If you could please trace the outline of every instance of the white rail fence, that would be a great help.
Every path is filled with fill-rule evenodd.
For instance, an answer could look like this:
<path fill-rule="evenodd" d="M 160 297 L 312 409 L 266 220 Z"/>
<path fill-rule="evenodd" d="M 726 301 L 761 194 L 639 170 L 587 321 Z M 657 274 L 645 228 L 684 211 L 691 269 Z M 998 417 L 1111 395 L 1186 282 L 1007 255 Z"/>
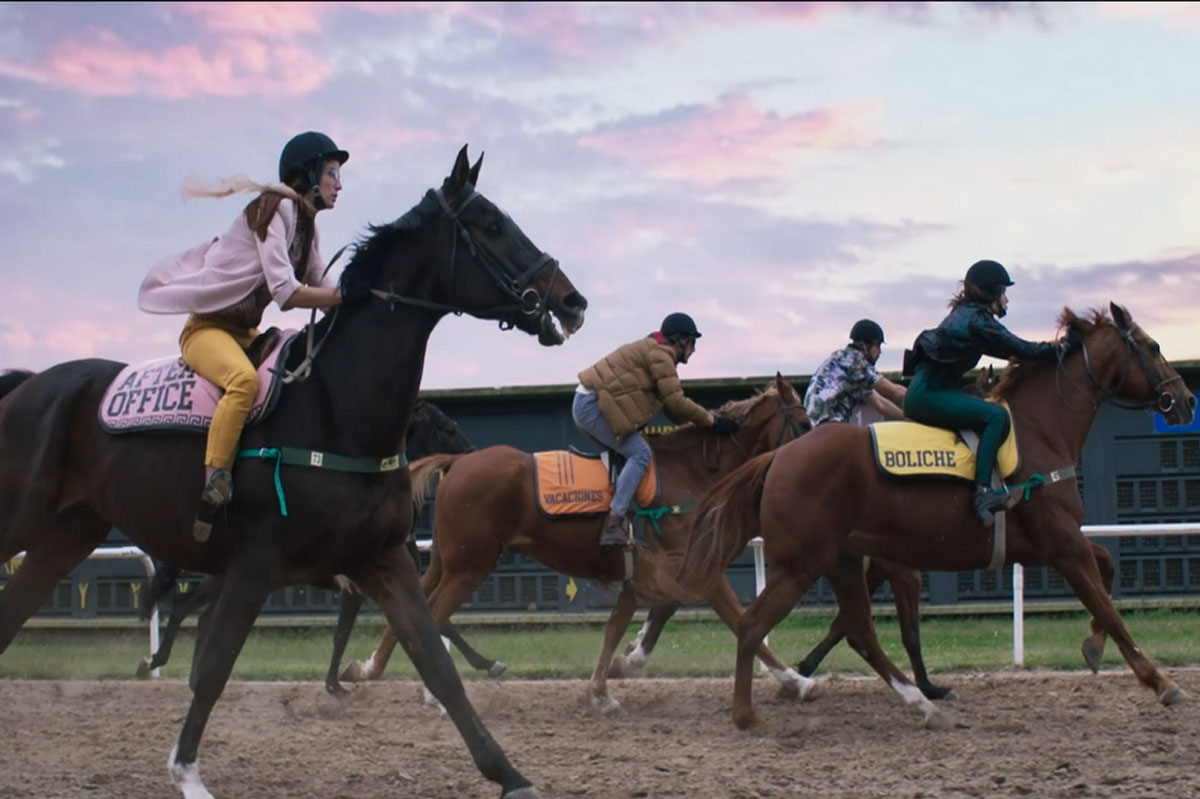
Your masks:
<path fill-rule="evenodd" d="M 1195 535 L 1200 534 L 1200 523 L 1164 523 L 1156 524 L 1083 525 L 1082 532 L 1089 537 L 1133 537 Z M 1020 666 L 1024 664 L 1024 569 L 1018 564 L 1013 564 L 1013 663 Z M 96 549 L 88 559 L 107 560 L 141 560 L 148 578 L 152 579 L 155 573 L 153 562 L 146 553 L 134 546 L 122 546 Z M 756 595 L 761 594 L 766 582 L 766 567 L 761 538 L 755 536 L 749 544 L 753 550 Z M 159 614 L 155 607 L 149 622 L 149 650 L 151 655 L 158 650 L 159 643 Z M 431 545 L 429 539 L 417 541 L 418 548 L 422 551 L 428 551 Z M 26 554 L 22 552 L 15 555 L 14 560 L 22 559 Z M 151 672 L 158 677 L 158 669 Z"/>

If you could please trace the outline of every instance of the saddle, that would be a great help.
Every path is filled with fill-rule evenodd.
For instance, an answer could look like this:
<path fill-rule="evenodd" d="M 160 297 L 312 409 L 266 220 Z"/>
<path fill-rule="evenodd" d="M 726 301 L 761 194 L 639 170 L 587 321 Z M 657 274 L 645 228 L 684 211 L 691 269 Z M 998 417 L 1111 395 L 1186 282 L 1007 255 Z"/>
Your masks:
<path fill-rule="evenodd" d="M 929 426 L 909 421 L 874 422 L 870 427 L 876 463 L 883 473 L 897 477 L 945 477 L 973 481 L 975 476 L 976 456 L 978 436 L 974 431 L 966 430 L 957 431 Z M 1002 404 L 1009 415 L 1009 432 L 998 451 L 996 461 L 996 477 L 1001 481 L 1015 473 L 1019 464 L 1014 425 L 1007 404 Z"/>
<path fill-rule="evenodd" d="M 572 448 L 568 450 L 534 452 L 534 488 L 539 509 L 549 517 L 607 515 L 614 488 L 614 476 L 620 465 L 609 453 L 585 453 Z M 655 462 L 652 458 L 636 490 L 634 500 L 639 507 L 648 507 L 654 503 L 659 492 Z"/>
<path fill-rule="evenodd" d="M 107 388 L 99 406 L 98 417 L 101 428 L 111 434 L 154 431 L 205 432 L 211 424 L 212 417 L 223 390 L 188 367 L 179 356 L 156 359 L 126 366 Z M 271 328 L 253 341 L 247 352 L 259 375 L 259 389 L 246 422 L 247 426 L 262 420 L 274 409 L 282 388 L 282 368 L 299 331 Z"/>

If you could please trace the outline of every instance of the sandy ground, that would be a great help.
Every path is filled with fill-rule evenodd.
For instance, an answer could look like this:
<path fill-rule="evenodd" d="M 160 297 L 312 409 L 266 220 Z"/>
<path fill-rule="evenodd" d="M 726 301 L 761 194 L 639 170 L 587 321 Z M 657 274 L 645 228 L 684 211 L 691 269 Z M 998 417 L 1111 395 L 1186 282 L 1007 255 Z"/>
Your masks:
<path fill-rule="evenodd" d="M 825 678 L 824 696 L 806 704 L 777 698 L 773 680 L 756 679 L 755 700 L 766 729 L 754 734 L 738 731 L 729 720 L 732 679 L 636 679 L 610 683 L 624 710 L 604 718 L 589 706 L 585 681 L 471 681 L 466 688 L 477 711 L 516 767 L 549 799 L 561 797 L 687 797 L 695 799 L 792 797 L 922 799 L 973 797 L 1140 797 L 1192 799 L 1200 795 L 1200 669 L 1168 670 L 1192 701 L 1166 709 L 1124 669 L 1098 675 L 1037 672 L 935 675 L 956 690 L 957 700 L 940 706 L 948 724 L 932 731 L 876 678 Z M 500 791 L 478 774 L 454 726 L 420 703 L 418 683 L 394 679 L 359 687 L 349 700 L 338 702 L 313 683 L 231 683 L 212 714 L 200 751 L 200 774 L 217 799 L 397 799 L 495 799 Z M 0 681 L 0 799 L 178 798 L 165 767 L 178 733 L 191 696 L 185 682 Z"/>

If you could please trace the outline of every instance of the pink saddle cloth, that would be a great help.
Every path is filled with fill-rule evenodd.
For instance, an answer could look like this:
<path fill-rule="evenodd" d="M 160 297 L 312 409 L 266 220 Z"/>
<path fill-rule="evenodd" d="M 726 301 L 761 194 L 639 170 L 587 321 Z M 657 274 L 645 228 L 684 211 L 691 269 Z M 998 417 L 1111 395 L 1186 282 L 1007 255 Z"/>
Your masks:
<path fill-rule="evenodd" d="M 211 423 L 212 417 L 223 390 L 194 372 L 178 357 L 166 357 L 126 366 L 107 388 L 99 407 L 99 421 L 102 429 L 110 433 L 124 433 L 150 431 L 206 431 Z M 263 359 L 258 369 L 259 389 L 246 422 L 248 426 L 263 418 L 273 409 L 282 388 L 282 364 L 298 331 L 285 329 Z"/>

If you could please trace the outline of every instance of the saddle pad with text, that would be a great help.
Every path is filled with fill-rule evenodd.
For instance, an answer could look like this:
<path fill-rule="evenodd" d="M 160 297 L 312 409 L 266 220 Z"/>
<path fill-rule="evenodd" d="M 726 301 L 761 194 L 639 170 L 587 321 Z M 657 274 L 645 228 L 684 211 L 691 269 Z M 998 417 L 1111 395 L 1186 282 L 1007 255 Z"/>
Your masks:
<path fill-rule="evenodd" d="M 931 475 L 955 477 L 974 481 L 976 458 L 956 431 L 933 427 L 909 421 L 888 421 L 870 424 L 877 466 L 886 473 L 897 476 L 924 476 Z M 1010 413 L 1010 429 L 997 454 L 996 469 L 1001 479 L 1005 479 L 1016 471 L 1020 462 Z"/>
<path fill-rule="evenodd" d="M 218 401 L 224 392 L 219 387 L 197 374 L 177 356 L 157 359 L 126 366 L 108 387 L 99 407 L 99 423 L 107 433 L 122 433 L 156 431 L 186 431 L 205 432 L 209 426 Z M 281 379 L 272 369 L 285 358 L 297 331 L 285 330 L 258 368 L 259 388 L 246 422 L 247 426 L 266 416 L 275 405 L 282 387 Z"/>
<path fill-rule="evenodd" d="M 549 516 L 607 514 L 613 493 L 613 488 L 606 463 L 599 455 L 590 456 L 568 451 L 546 451 L 533 453 L 535 464 L 535 488 L 539 508 Z M 634 500 L 641 507 L 651 506 L 657 495 L 657 479 L 653 457 L 636 490 Z"/>

